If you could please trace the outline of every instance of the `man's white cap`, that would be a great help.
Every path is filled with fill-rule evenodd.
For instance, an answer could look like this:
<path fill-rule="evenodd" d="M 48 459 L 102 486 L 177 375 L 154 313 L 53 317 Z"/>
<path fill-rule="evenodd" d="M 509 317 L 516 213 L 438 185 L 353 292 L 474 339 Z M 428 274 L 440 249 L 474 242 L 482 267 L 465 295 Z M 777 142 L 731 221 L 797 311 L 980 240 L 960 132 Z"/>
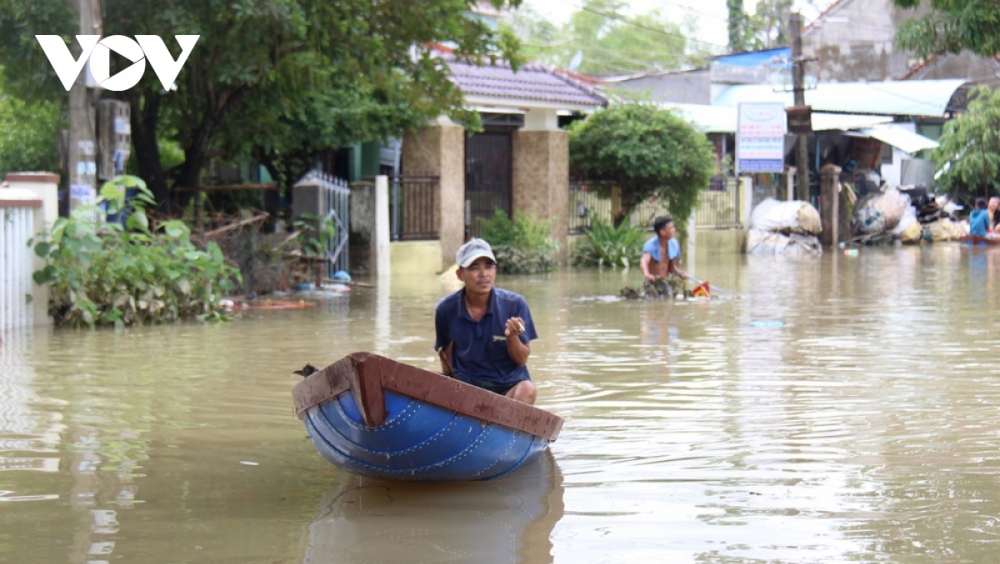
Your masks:
<path fill-rule="evenodd" d="M 478 258 L 485 257 L 496 263 L 496 258 L 489 244 L 485 240 L 478 238 L 472 238 L 467 242 L 460 246 L 456 254 L 456 262 L 460 267 L 465 268 L 469 266 Z"/>

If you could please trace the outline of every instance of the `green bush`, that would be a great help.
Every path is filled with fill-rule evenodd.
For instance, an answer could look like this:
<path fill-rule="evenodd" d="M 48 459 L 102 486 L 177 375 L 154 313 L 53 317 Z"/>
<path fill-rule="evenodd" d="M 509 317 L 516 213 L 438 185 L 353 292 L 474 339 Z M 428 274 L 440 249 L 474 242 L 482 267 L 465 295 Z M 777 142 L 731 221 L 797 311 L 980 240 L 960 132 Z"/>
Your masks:
<path fill-rule="evenodd" d="M 551 221 L 537 220 L 532 216 L 515 211 L 513 222 L 503 210 L 497 209 L 493 218 L 481 222 L 483 238 L 490 243 L 497 258 L 499 273 L 534 273 L 551 271 L 558 261 L 553 257 L 559 249 L 559 243 L 551 238 Z"/>
<path fill-rule="evenodd" d="M 153 202 L 152 195 L 140 178 L 126 176 L 113 179 L 104 184 L 97 204 L 78 208 L 67 218 L 59 218 L 48 232 L 41 235 L 35 247 L 36 254 L 46 259 L 46 266 L 33 274 L 37 284 L 50 284 L 49 312 L 58 324 L 71 326 L 124 325 L 164 322 L 187 318 L 224 319 L 218 300 L 234 287 L 233 280 L 240 280 L 239 270 L 225 264 L 222 251 L 211 241 L 203 252 L 190 241 L 190 230 L 183 222 L 176 220 L 161 222 L 155 230 L 151 228 L 143 207 Z M 108 215 L 130 212 L 125 226 L 107 220 L 97 207 L 106 202 Z M 136 188 L 139 195 L 126 203 L 124 190 L 118 189 L 119 185 Z"/>
<path fill-rule="evenodd" d="M 0 180 L 6 172 L 23 171 L 51 171 L 55 172 L 59 170 L 59 157 L 56 148 L 56 140 L 59 129 L 65 122 L 60 105 L 56 102 L 36 100 L 23 100 L 6 93 L 5 82 L 2 65 L 0 68 Z"/>
<path fill-rule="evenodd" d="M 649 231 L 631 226 L 627 218 L 617 227 L 602 221 L 596 217 L 592 219 L 591 228 L 586 234 L 586 238 L 579 241 L 574 250 L 573 263 L 578 266 L 620 266 L 629 267 L 636 264 L 641 256 L 643 244 L 653 234 Z"/>

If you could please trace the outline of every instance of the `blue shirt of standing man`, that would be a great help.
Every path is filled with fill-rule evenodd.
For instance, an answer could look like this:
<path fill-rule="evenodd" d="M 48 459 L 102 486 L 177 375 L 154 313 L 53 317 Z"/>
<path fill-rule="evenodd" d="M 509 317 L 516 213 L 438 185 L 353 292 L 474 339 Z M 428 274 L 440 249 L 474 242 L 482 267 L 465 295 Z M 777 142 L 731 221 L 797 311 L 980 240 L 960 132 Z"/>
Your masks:
<path fill-rule="evenodd" d="M 640 270 L 646 280 L 653 282 L 659 277 L 665 277 L 671 273 L 677 273 L 682 276 L 686 276 L 685 272 L 678 268 L 678 263 L 680 256 L 680 245 L 675 238 L 676 230 L 673 220 L 670 216 L 657 217 L 654 223 L 654 230 L 656 234 L 644 244 L 640 261 Z"/>
<path fill-rule="evenodd" d="M 461 246 L 456 254 L 457 276 L 464 284 L 464 288 L 440 300 L 435 309 L 436 349 L 441 360 L 443 373 L 457 379 L 532 405 L 536 397 L 536 390 L 530 379 L 526 366 L 530 351 L 530 341 L 536 339 L 537 335 L 527 303 L 520 294 L 493 287 L 497 271 L 496 259 L 489 244 L 482 239 L 474 238 Z"/>

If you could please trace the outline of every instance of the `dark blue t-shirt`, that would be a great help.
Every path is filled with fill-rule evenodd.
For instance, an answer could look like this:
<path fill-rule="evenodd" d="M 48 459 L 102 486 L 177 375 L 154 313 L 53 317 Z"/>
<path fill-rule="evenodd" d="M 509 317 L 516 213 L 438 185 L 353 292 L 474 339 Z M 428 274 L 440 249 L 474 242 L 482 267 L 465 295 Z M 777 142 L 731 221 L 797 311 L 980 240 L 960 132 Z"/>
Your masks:
<path fill-rule="evenodd" d="M 512 385 L 530 378 L 526 366 L 519 366 L 510 358 L 504 333 L 506 320 L 512 317 L 520 317 L 524 320 L 525 330 L 519 337 L 524 344 L 538 338 L 526 300 L 518 294 L 495 287 L 491 293 L 487 309 L 481 320 L 477 322 L 472 319 L 465 305 L 465 289 L 460 290 L 441 299 L 436 306 L 435 315 L 436 340 L 434 349 L 441 350 L 453 342 L 452 366 L 456 379 L 473 384 L 487 382 L 497 384 Z"/>

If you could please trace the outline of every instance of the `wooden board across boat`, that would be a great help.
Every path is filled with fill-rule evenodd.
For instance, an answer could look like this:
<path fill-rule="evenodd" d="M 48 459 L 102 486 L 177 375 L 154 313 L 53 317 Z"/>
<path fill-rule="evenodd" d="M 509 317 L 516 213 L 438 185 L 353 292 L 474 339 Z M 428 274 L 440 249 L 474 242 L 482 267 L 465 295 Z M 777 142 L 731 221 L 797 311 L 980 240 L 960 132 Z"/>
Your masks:
<path fill-rule="evenodd" d="M 373 354 L 358 351 L 308 376 L 293 388 L 295 410 L 317 449 L 328 461 L 345 471 L 390 480 L 423 481 L 489 480 L 509 473 L 543 452 L 558 436 L 563 424 L 562 418 L 544 410 L 433 372 Z"/>

